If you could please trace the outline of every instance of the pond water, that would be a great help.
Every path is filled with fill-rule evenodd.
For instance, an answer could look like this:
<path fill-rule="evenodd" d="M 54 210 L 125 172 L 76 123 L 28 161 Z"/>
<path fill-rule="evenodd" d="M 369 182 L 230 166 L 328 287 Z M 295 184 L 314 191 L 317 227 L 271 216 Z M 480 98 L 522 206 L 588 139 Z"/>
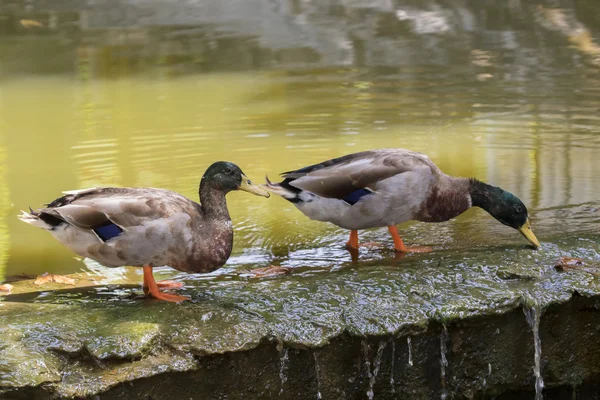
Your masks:
<path fill-rule="evenodd" d="M 146 5 L 120 0 L 109 8 L 91 2 L 85 9 L 72 2 L 13 2 L 0 8 L 0 278 L 18 274 L 69 273 L 97 267 L 93 262 L 78 259 L 47 233 L 16 220 L 19 210 L 49 202 L 66 190 L 98 186 L 148 186 L 172 189 L 197 201 L 198 182 L 206 168 L 216 160 L 235 161 L 253 181 L 263 182 L 265 174 L 275 179 L 279 173 L 348 153 L 382 147 L 399 147 L 424 152 L 448 174 L 478 178 L 517 194 L 529 208 L 534 231 L 542 244 L 582 238 L 597 240 L 600 229 L 600 187 L 597 176 L 600 160 L 600 16 L 593 8 L 594 1 L 577 2 L 577 8 L 516 1 L 501 10 L 491 0 L 455 7 L 438 2 L 351 2 L 269 1 L 221 2 L 217 0 L 173 6 L 167 1 Z M 223 272 L 275 264 L 293 267 L 334 267 L 351 259 L 343 247 L 348 232 L 334 226 L 309 220 L 281 197 L 266 199 L 235 191 L 227 197 L 235 232 L 234 252 Z M 481 210 L 470 210 L 458 218 L 443 224 L 407 223 L 399 227 L 406 243 L 434 246 L 433 256 L 449 249 L 515 247 L 527 244 L 517 232 L 501 225 Z M 547 210 L 568 210 L 577 207 L 587 210 L 582 218 L 546 221 Z M 381 241 L 389 250 L 393 244 L 385 228 L 361 233 L 361 239 Z M 364 250 L 360 259 L 392 262 L 395 254 L 388 250 Z M 118 270 L 133 282 L 139 282 L 139 271 Z"/>

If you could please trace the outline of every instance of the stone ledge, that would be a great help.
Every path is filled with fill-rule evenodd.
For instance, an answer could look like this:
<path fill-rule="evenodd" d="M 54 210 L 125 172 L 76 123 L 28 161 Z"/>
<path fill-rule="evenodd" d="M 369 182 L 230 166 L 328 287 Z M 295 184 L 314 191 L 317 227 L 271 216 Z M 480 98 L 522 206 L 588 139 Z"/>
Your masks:
<path fill-rule="evenodd" d="M 0 398 L 167 398 L 167 393 L 182 398 L 296 398 L 321 393 L 323 398 L 366 398 L 372 378 L 376 398 L 432 398 L 446 392 L 450 398 L 501 398 L 509 393 L 529 396 L 535 388 L 533 335 L 522 308 L 543 312 L 539 326 L 542 353 L 541 366 L 547 393 L 571 393 L 572 389 L 594 391 L 596 379 L 600 374 L 600 341 L 598 317 L 600 283 L 595 275 L 582 271 L 558 272 L 553 266 L 567 246 L 547 245 L 538 253 L 522 247 L 441 251 L 434 254 L 410 256 L 400 262 L 384 261 L 345 265 L 330 272 L 299 268 L 287 276 L 268 279 L 245 279 L 237 273 L 214 276 L 181 275 L 187 293 L 194 300 L 180 305 L 140 299 L 141 287 L 128 284 L 101 284 L 77 275 L 78 287 L 51 286 L 42 290 L 28 281 L 14 282 L 14 291 L 0 302 Z M 586 248 L 568 247 L 571 257 L 599 253 L 595 243 Z M 411 337 L 413 366 L 409 368 L 407 339 Z M 448 363 L 442 375 L 442 341 Z M 390 385 L 393 354 L 394 385 Z M 380 365 L 376 378 L 370 377 Z"/>

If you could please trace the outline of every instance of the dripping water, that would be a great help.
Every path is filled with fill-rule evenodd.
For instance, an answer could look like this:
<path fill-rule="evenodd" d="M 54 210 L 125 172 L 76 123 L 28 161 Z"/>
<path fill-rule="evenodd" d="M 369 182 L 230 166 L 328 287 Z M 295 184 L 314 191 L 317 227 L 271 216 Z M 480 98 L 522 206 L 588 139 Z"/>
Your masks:
<path fill-rule="evenodd" d="M 446 380 L 446 367 L 448 366 L 448 362 L 446 357 L 447 347 L 448 333 L 445 325 L 442 325 L 442 329 L 440 335 L 440 355 L 441 381 L 442 391 L 441 398 L 442 400 L 446 399 L 447 395 Z"/>
<path fill-rule="evenodd" d="M 364 340 L 362 340 L 361 343 L 363 351 L 364 361 L 365 367 L 366 365 L 367 375 L 369 379 L 370 383 L 372 379 L 371 366 L 369 360 L 369 347 L 368 343 Z M 367 391 L 367 395 L 369 396 L 369 391 Z"/>
<path fill-rule="evenodd" d="M 315 370 L 317 385 L 317 399 L 319 400 L 323 399 L 320 391 L 320 369 L 318 361 L 318 357 L 316 352 L 313 353 L 313 354 L 315 362 Z"/>
<path fill-rule="evenodd" d="M 373 400 L 374 396 L 374 392 L 373 390 L 374 386 L 380 367 L 384 350 L 387 344 L 385 341 L 381 341 L 378 348 L 375 359 L 373 363 L 373 370 L 371 374 L 369 362 L 367 357 L 366 363 L 368 367 L 369 377 L 369 388 L 367 392 L 367 397 L 368 395 L 369 400 Z M 366 345 L 365 347 L 367 350 L 368 351 L 368 347 Z M 368 357 L 368 352 L 365 356 Z"/>
<path fill-rule="evenodd" d="M 391 339 L 392 347 L 391 365 L 390 380 L 391 391 L 394 395 L 395 391 L 394 373 L 395 353 L 395 342 L 394 338 Z"/>
<path fill-rule="evenodd" d="M 286 383 L 287 379 L 287 371 L 289 360 L 288 349 L 284 347 L 281 352 L 280 364 L 280 368 L 279 375 L 281 383 L 280 391 L 280 395 L 283 393 L 284 389 L 284 384 Z"/>
<path fill-rule="evenodd" d="M 484 391 L 487 386 L 487 377 L 491 376 L 492 372 L 492 367 L 491 363 L 488 363 L 488 371 L 487 376 L 483 378 L 483 383 Z"/>
<path fill-rule="evenodd" d="M 543 379 L 541 373 L 541 340 L 539 334 L 540 313 L 538 308 L 534 305 L 532 306 L 523 308 L 527 321 L 533 332 L 534 340 L 534 350 L 535 354 L 534 363 L 535 361 L 534 370 L 534 374 L 536 379 L 535 386 L 536 395 L 535 396 L 535 400 L 543 400 L 543 393 L 542 393 L 544 385 Z"/>
<path fill-rule="evenodd" d="M 412 353 L 411 336 L 407 337 L 408 356 L 408 366 L 411 367 L 413 366 Z"/>

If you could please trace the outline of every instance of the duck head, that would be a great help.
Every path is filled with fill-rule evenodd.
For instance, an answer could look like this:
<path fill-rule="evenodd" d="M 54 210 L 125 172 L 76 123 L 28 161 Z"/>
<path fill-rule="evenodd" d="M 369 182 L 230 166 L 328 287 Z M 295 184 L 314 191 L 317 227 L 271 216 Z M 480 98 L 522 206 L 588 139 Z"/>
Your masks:
<path fill-rule="evenodd" d="M 500 222 L 517 230 L 536 248 L 540 247 L 540 244 L 533 232 L 529 221 L 527 208 L 519 198 L 511 193 L 500 188 L 472 179 L 471 182 L 471 193 L 472 205 L 480 207 L 487 211 L 491 215 Z"/>
<path fill-rule="evenodd" d="M 251 181 L 236 164 L 225 161 L 219 161 L 212 164 L 206 171 L 201 182 L 201 187 L 206 185 L 226 193 L 235 190 L 242 190 L 259 196 L 268 197 L 270 196 L 269 192 L 259 186 L 252 183 Z"/>

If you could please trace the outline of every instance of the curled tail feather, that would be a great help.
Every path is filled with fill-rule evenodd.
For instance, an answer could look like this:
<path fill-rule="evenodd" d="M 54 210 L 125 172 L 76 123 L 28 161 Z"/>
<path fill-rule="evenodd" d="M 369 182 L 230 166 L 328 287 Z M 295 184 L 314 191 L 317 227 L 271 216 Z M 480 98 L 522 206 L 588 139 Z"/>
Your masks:
<path fill-rule="evenodd" d="M 281 183 L 274 183 L 270 181 L 267 174 L 265 177 L 267 183 L 262 185 L 265 189 L 272 193 L 276 194 L 291 202 L 296 202 L 300 201 L 299 197 L 300 189 L 293 188 L 286 184 L 282 185 L 285 181 Z"/>
<path fill-rule="evenodd" d="M 37 213 L 30 208 L 30 212 L 28 212 L 21 210 L 21 214 L 17 217 L 22 221 L 36 227 L 47 230 L 52 230 L 55 226 L 51 225 L 40 218 L 39 213 Z"/>

